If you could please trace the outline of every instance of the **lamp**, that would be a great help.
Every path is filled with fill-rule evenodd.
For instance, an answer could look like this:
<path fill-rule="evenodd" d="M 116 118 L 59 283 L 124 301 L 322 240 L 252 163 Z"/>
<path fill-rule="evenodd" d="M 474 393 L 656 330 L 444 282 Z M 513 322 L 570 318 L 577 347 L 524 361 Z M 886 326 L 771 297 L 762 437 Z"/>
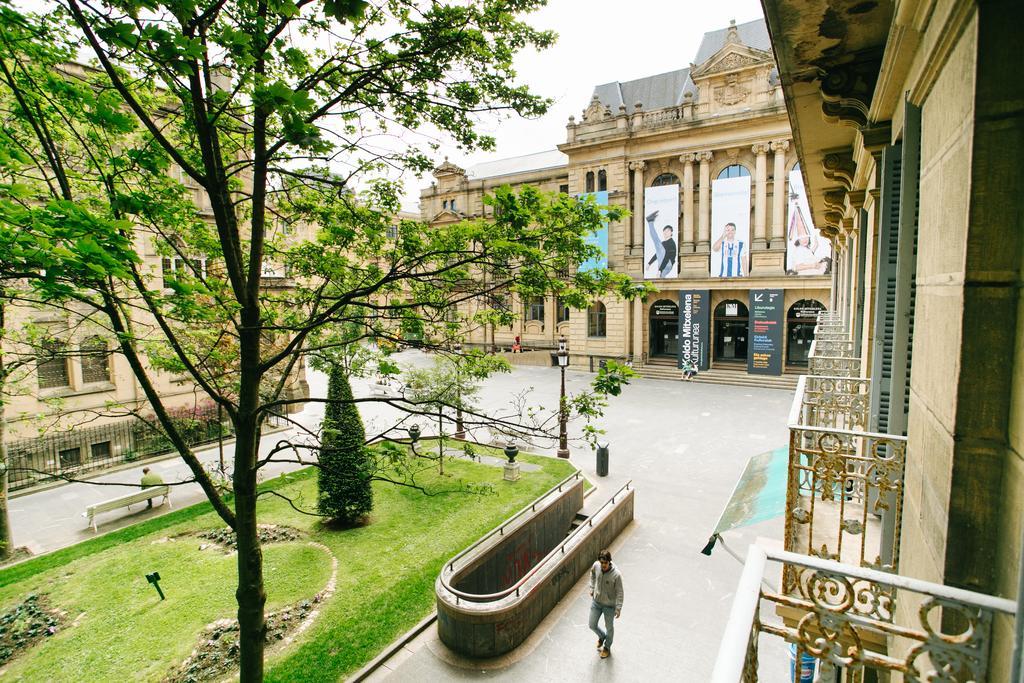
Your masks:
<path fill-rule="evenodd" d="M 561 378 L 559 410 L 559 447 L 557 451 L 557 456 L 561 458 L 569 458 L 570 455 L 567 443 L 567 410 L 565 380 L 565 371 L 569 362 L 569 353 L 567 349 L 567 338 L 562 334 L 559 339 L 559 344 L 558 351 L 556 355 L 560 371 Z"/>

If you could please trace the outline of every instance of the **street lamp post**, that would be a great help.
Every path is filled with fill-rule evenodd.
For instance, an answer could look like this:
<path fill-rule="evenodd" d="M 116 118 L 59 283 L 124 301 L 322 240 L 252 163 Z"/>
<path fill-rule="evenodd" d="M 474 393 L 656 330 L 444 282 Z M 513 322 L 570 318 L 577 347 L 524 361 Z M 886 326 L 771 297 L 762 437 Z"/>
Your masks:
<path fill-rule="evenodd" d="M 559 346 L 557 354 L 557 359 L 560 370 L 561 378 L 560 400 L 559 407 L 559 447 L 557 451 L 557 456 L 561 458 L 569 458 L 570 455 L 567 442 L 567 413 L 565 379 L 565 372 L 569 362 L 569 354 L 567 348 L 567 341 L 565 336 L 561 335 L 559 339 Z"/>
<path fill-rule="evenodd" d="M 454 436 L 455 439 L 464 440 L 466 436 L 463 420 L 463 416 L 461 400 L 461 377 L 460 372 L 462 357 L 462 343 L 456 342 L 453 347 L 455 358 L 456 404 L 456 430 Z"/>

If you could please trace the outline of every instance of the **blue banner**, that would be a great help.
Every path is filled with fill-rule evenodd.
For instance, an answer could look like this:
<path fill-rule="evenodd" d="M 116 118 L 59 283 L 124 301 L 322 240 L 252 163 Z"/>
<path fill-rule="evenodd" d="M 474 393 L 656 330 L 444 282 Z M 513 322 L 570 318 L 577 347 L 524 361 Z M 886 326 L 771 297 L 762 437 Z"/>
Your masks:
<path fill-rule="evenodd" d="M 589 244 L 598 247 L 601 251 L 602 257 L 594 259 L 590 259 L 580 264 L 578 270 L 581 272 L 597 269 L 606 269 L 608 266 L 608 222 L 604 221 L 601 228 L 590 234 L 585 237 L 585 241 Z M 599 206 L 607 206 L 609 194 L 607 190 L 593 193 L 587 193 L 580 195 L 581 200 L 591 196 Z"/>

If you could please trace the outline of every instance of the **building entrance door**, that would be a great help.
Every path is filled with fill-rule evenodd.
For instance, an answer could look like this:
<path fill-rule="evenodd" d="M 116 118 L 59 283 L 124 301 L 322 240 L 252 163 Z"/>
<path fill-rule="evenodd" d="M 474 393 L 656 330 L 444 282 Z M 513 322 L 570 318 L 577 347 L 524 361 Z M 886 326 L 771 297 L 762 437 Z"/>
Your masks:
<path fill-rule="evenodd" d="M 679 322 L 678 304 L 670 300 L 660 300 L 651 305 L 649 323 L 649 357 L 678 357 L 678 344 Z"/>
<path fill-rule="evenodd" d="M 787 343 L 786 364 L 796 366 L 807 366 L 810 344 L 813 339 L 818 313 L 826 309 L 822 304 L 813 300 L 807 299 L 796 302 L 789 310 L 787 316 Z"/>
<path fill-rule="evenodd" d="M 715 308 L 714 317 L 714 361 L 719 362 L 740 362 L 745 363 L 747 359 L 748 335 L 748 321 L 749 313 L 746 305 L 737 300 L 727 300 L 722 302 Z"/>

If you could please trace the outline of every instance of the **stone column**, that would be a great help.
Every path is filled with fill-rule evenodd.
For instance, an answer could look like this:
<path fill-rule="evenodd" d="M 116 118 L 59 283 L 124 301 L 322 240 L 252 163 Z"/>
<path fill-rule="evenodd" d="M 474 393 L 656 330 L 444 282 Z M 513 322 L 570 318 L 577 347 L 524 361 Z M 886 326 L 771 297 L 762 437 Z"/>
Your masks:
<path fill-rule="evenodd" d="M 642 300 L 638 298 L 631 302 L 633 310 L 632 322 L 633 334 L 633 361 L 635 366 L 638 367 L 643 363 L 643 308 L 644 304 Z"/>
<path fill-rule="evenodd" d="M 679 159 L 683 165 L 683 182 L 682 186 L 683 200 L 682 253 L 692 253 L 694 249 L 695 238 L 693 216 L 693 163 L 697 156 L 692 153 L 680 155 Z"/>
<path fill-rule="evenodd" d="M 630 163 L 629 168 L 634 171 L 633 198 L 633 214 L 632 227 L 630 235 L 630 251 L 635 250 L 639 244 L 642 252 L 644 228 L 644 175 L 645 161 L 635 161 Z"/>
<path fill-rule="evenodd" d="M 788 188 L 785 170 L 785 158 L 789 145 L 789 140 L 772 140 L 771 147 L 774 152 L 774 170 L 772 224 L 772 230 L 769 239 L 771 248 L 785 251 L 786 245 L 786 230 L 785 211 L 788 199 Z"/>
<path fill-rule="evenodd" d="M 755 155 L 755 178 L 754 225 L 752 246 L 754 250 L 763 250 L 767 248 L 766 231 L 766 207 L 767 185 L 766 154 L 770 145 L 766 143 L 757 143 L 750 148 Z"/>
<path fill-rule="evenodd" d="M 711 218 L 710 173 L 710 163 L 714 154 L 710 151 L 703 151 L 696 155 L 700 163 L 699 170 L 699 209 L 698 238 L 695 247 L 695 251 L 701 253 L 710 253 L 710 222 Z"/>

